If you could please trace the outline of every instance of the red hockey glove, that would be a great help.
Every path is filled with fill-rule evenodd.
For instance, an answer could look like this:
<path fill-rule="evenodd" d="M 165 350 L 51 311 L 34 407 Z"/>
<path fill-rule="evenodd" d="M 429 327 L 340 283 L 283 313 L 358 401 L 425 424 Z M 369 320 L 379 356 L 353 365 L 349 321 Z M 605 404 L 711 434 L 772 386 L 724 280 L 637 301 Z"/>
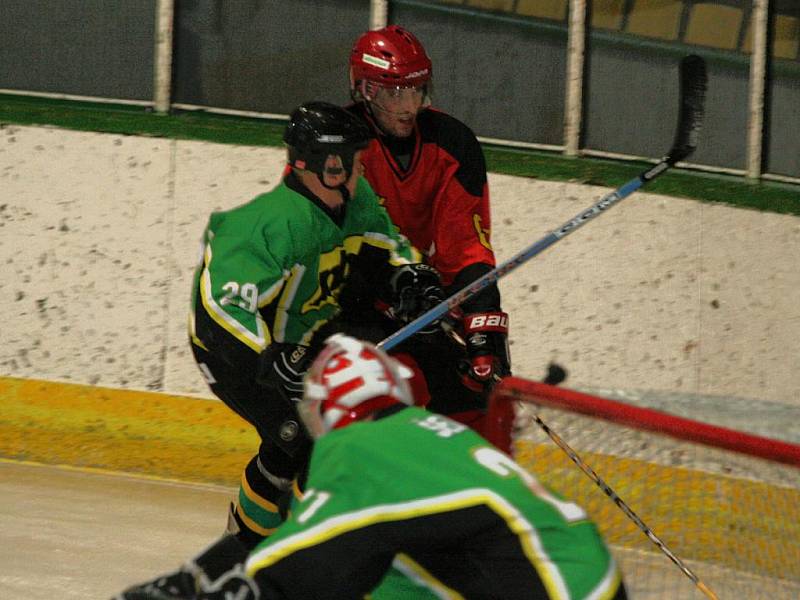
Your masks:
<path fill-rule="evenodd" d="M 510 374 L 510 358 L 508 346 L 508 317 L 507 313 L 500 311 L 467 314 L 463 316 L 462 323 L 463 338 L 466 344 L 467 360 L 463 361 L 459 367 L 464 385 L 473 391 L 480 392 L 488 390 L 500 378 Z"/>
<path fill-rule="evenodd" d="M 414 320 L 444 300 L 445 296 L 438 273 L 434 268 L 422 263 L 413 263 L 396 268 L 389 281 L 385 301 L 379 301 L 378 308 L 391 318 L 401 323 L 406 324 Z M 438 329 L 436 321 L 420 331 L 420 333 L 430 333 Z"/>

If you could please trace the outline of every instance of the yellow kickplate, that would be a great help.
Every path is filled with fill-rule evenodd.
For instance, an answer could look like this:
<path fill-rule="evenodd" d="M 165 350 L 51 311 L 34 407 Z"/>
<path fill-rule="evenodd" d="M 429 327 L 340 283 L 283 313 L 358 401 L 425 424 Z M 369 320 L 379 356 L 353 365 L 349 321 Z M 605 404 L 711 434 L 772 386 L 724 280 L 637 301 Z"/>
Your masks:
<path fill-rule="evenodd" d="M 690 559 L 738 570 L 747 570 L 771 577 L 800 581 L 800 522 L 797 508 L 800 504 L 800 489 L 710 472 L 702 469 L 672 466 L 595 452 L 581 452 L 581 457 L 666 545 L 683 559 Z M 645 551 L 656 551 L 656 547 L 617 505 L 555 445 L 520 442 L 516 446 L 516 459 L 547 485 L 583 507 L 598 525 L 605 538 L 612 544 Z"/>
<path fill-rule="evenodd" d="M 0 378 L 0 457 L 53 464 L 64 464 L 146 474 L 182 480 L 214 483 L 230 486 L 238 485 L 243 467 L 258 450 L 259 439 L 253 428 L 219 401 L 149 392 L 102 388 L 93 386 L 14 378 Z"/>

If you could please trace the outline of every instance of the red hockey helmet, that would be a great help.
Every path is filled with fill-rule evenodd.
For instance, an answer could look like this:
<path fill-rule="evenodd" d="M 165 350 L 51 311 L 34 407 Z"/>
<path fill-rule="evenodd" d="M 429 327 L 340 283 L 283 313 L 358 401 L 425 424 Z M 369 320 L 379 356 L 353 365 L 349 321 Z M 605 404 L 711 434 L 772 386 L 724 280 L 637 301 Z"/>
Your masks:
<path fill-rule="evenodd" d="M 355 43 L 351 52 L 350 63 L 351 91 L 357 91 L 360 82 L 367 82 L 384 87 L 419 87 L 427 84 L 432 76 L 432 63 L 421 43 L 412 33 L 397 25 L 392 25 L 381 29 L 367 32 L 361 35 Z"/>
<path fill-rule="evenodd" d="M 329 337 L 323 349 L 314 361 L 305 378 L 304 397 L 298 407 L 298 411 L 312 438 L 318 438 L 330 431 L 364 419 L 376 411 L 400 403 L 412 406 L 413 399 L 407 379 L 411 377 L 411 371 L 372 344 L 341 334 Z"/>

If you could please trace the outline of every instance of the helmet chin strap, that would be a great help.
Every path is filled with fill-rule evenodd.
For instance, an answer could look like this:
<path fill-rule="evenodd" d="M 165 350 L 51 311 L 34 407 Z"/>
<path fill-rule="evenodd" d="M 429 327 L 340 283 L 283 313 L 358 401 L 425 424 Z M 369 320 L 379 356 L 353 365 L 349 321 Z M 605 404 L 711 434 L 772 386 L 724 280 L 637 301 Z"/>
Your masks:
<path fill-rule="evenodd" d="M 341 194 L 342 194 L 343 202 L 344 204 L 348 203 L 351 197 L 350 194 L 349 190 L 346 186 L 345 184 L 341 184 L 338 188 Z"/>
<path fill-rule="evenodd" d="M 368 114 L 381 135 L 392 138 L 396 137 L 392 133 L 385 130 L 381 125 L 379 120 L 376 116 L 373 107 L 374 102 L 365 98 L 364 103 Z M 383 108 L 376 104 L 378 110 L 380 110 L 390 115 L 397 116 L 403 113 L 396 113 Z"/>
<path fill-rule="evenodd" d="M 372 119 L 380 131 L 385 135 L 392 135 L 382 128 L 375 114 L 375 109 L 376 109 L 393 116 L 398 116 L 404 113 L 402 113 L 391 111 L 377 103 L 374 99 L 374 95 L 368 94 L 369 85 L 367 81 L 362 81 L 361 83 L 359 92 L 364 102 L 368 114 Z M 373 89 L 377 90 L 377 86 L 373 85 Z"/>
<path fill-rule="evenodd" d="M 378 110 L 395 117 L 407 115 L 406 111 L 398 112 L 388 110 L 371 100 L 364 98 L 364 102 L 368 116 L 369 116 L 381 135 L 391 138 L 396 138 L 397 136 L 388 131 L 381 125 L 379 119 L 375 116 L 375 111 Z M 427 107 L 424 104 L 416 114 L 418 114 Z"/>

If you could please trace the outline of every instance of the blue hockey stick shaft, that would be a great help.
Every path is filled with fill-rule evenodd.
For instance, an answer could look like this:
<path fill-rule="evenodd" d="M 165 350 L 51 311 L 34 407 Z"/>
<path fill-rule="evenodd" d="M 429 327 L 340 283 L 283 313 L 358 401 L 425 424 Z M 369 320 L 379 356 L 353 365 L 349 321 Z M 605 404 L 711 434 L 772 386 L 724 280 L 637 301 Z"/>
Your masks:
<path fill-rule="evenodd" d="M 666 158 L 654 166 L 602 198 L 596 203 L 542 238 L 474 281 L 379 343 L 378 346 L 387 352 L 458 306 L 466 300 L 540 253 L 610 208 L 671 167 L 671 159 Z"/>

